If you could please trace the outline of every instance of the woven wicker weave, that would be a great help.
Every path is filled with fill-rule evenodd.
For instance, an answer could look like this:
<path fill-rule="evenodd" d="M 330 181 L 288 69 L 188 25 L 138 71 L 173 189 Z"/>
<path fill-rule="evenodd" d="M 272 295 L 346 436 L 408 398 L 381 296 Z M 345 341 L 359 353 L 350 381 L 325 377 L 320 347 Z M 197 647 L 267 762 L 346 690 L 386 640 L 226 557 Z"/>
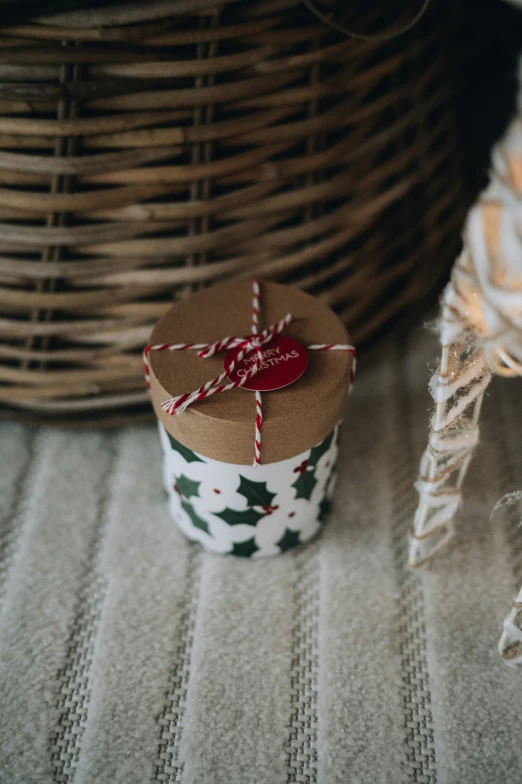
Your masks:
<path fill-rule="evenodd" d="M 454 256 L 466 205 L 463 201 L 453 96 L 455 78 L 447 76 L 449 38 L 445 12 L 432 8 L 424 21 L 408 34 L 385 44 L 350 40 L 320 24 L 297 0 L 228 3 L 217 12 L 206 3 L 171 2 L 164 1 L 76 13 L 0 29 L 0 400 L 5 412 L 79 421 L 146 412 L 140 353 L 153 325 L 171 301 L 199 286 L 225 277 L 258 275 L 296 284 L 325 299 L 345 320 L 357 342 L 367 338 L 434 285 Z"/>

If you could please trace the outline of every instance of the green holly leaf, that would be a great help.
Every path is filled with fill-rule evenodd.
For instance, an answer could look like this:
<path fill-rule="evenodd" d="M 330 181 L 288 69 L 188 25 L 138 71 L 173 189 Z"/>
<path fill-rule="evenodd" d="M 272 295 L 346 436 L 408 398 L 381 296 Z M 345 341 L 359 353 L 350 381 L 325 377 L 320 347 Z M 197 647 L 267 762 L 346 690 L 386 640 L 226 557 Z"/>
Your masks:
<path fill-rule="evenodd" d="M 320 443 L 311 449 L 309 458 L 308 459 L 308 465 L 311 467 L 315 467 L 322 456 L 324 454 L 328 451 L 332 442 L 333 436 L 333 431 Z"/>
<path fill-rule="evenodd" d="M 236 510 L 228 508 L 219 513 L 214 513 L 215 515 L 223 520 L 230 525 L 237 525 L 244 524 L 254 526 L 256 526 L 259 520 L 265 516 L 264 512 L 259 512 L 252 508 L 249 508 L 245 510 Z"/>
<path fill-rule="evenodd" d="M 260 549 L 256 544 L 254 538 L 252 538 L 243 542 L 233 544 L 233 548 L 230 552 L 230 554 L 247 558 L 251 557 L 254 553 Z"/>
<path fill-rule="evenodd" d="M 301 543 L 300 536 L 299 532 L 286 528 L 283 535 L 276 543 L 280 548 L 282 553 L 283 552 L 296 546 Z"/>
<path fill-rule="evenodd" d="M 331 511 L 332 504 L 331 500 L 325 497 L 319 505 L 319 509 L 318 518 L 322 524 L 324 523 L 328 517 Z"/>
<path fill-rule="evenodd" d="M 210 535 L 209 528 L 207 522 L 200 518 L 195 511 L 193 507 L 188 501 L 182 500 L 181 505 L 184 510 L 189 516 L 194 526 L 199 529 Z"/>
<path fill-rule="evenodd" d="M 199 497 L 199 487 L 201 482 L 194 481 L 183 475 L 180 475 L 176 480 L 176 485 L 179 492 L 183 497 L 188 498 L 192 496 Z"/>
<path fill-rule="evenodd" d="M 306 471 L 301 473 L 292 485 L 292 486 L 296 491 L 295 499 L 303 498 L 309 501 L 313 490 L 317 482 L 313 471 Z"/>
<path fill-rule="evenodd" d="M 173 450 L 178 452 L 188 463 L 193 462 L 205 462 L 201 458 L 197 456 L 194 452 L 183 445 L 179 442 L 168 432 L 167 433 L 168 439 Z"/>
<path fill-rule="evenodd" d="M 329 490 L 328 489 L 333 481 L 334 482 L 337 476 L 337 461 L 336 461 L 331 468 L 330 472 L 328 475 L 325 485 L 325 490 Z"/>
<path fill-rule="evenodd" d="M 341 429 L 340 425 L 337 425 L 335 431 L 335 446 L 339 446 L 340 440 Z"/>
<path fill-rule="evenodd" d="M 245 497 L 249 506 L 270 506 L 276 494 L 268 491 L 266 482 L 256 482 L 249 480 L 242 476 L 240 476 L 240 483 L 237 492 Z"/>

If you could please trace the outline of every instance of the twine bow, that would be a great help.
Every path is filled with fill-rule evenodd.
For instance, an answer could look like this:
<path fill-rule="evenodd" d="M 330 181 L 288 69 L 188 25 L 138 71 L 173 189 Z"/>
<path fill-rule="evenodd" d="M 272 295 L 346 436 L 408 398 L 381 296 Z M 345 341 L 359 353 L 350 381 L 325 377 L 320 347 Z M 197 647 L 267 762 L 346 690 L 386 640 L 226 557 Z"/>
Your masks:
<path fill-rule="evenodd" d="M 251 335 L 244 337 L 228 337 L 211 344 L 166 344 L 146 345 L 143 356 L 146 386 L 150 389 L 150 371 L 148 355 L 151 350 L 163 351 L 197 350 L 200 358 L 208 358 L 219 352 L 236 348 L 240 349 L 235 360 L 231 362 L 227 370 L 190 393 L 186 393 L 166 400 L 161 406 L 168 415 L 176 415 L 181 413 L 194 403 L 207 397 L 225 392 L 242 386 L 257 373 L 263 360 L 262 347 L 283 331 L 293 318 L 289 313 L 283 319 L 259 333 L 260 297 L 259 280 L 253 280 L 253 293 Z M 254 457 L 253 467 L 257 467 L 260 462 L 261 436 L 263 421 L 261 392 L 255 390 L 256 412 L 255 424 Z M 351 353 L 354 358 L 350 376 L 350 391 L 355 377 L 356 351 L 353 346 L 341 344 L 316 344 L 306 347 L 310 350 L 342 350 Z M 232 373 L 237 364 L 250 354 L 255 354 L 254 360 L 241 379 L 224 384 L 224 380 Z"/>

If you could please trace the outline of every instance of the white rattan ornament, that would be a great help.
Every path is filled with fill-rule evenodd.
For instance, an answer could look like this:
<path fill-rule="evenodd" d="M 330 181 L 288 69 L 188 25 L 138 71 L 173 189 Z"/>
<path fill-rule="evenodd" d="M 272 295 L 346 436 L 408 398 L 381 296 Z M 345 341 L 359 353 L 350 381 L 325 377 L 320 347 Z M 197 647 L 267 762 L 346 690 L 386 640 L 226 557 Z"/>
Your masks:
<path fill-rule="evenodd" d="M 416 568 L 430 560 L 452 536 L 454 516 L 461 500 L 461 486 L 479 436 L 479 416 L 484 391 L 494 373 L 504 376 L 522 376 L 522 98 L 516 116 L 502 140 L 494 149 L 490 184 L 470 212 L 464 234 L 464 248 L 453 269 L 451 279 L 444 293 L 439 324 L 442 352 L 440 364 L 429 385 L 436 405 L 427 448 L 421 460 L 420 472 L 416 485 L 420 497 L 410 542 L 409 563 Z M 510 662 L 522 662 L 522 589 L 506 622 L 499 646 L 501 654 Z"/>

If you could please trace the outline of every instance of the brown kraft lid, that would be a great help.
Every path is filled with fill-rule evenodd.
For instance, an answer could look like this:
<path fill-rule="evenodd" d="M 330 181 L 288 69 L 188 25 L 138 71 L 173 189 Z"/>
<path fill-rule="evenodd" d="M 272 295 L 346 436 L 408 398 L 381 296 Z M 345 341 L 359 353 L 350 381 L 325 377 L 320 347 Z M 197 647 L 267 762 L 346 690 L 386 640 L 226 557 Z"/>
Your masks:
<path fill-rule="evenodd" d="M 171 397 L 192 392 L 222 372 L 225 352 L 203 359 L 193 350 L 178 351 L 149 351 L 151 394 L 156 415 L 170 434 L 185 446 L 204 456 L 225 462 L 243 465 L 252 463 L 254 447 L 255 392 L 238 388 L 197 401 L 180 414 L 172 416 L 162 410 L 161 404 Z M 332 430 L 343 415 L 348 396 L 353 357 L 345 351 L 312 351 L 308 353 L 308 365 L 303 375 L 289 386 L 262 394 L 263 418 L 261 463 L 277 462 L 300 454 L 318 443 Z M 215 285 L 173 305 L 155 326 L 150 339 L 150 344 L 173 343 L 212 343 L 229 336 L 247 336 L 251 333 L 252 310 L 252 281 L 242 280 Z M 291 313 L 294 319 L 282 332 L 306 346 L 313 344 L 346 344 L 350 342 L 346 329 L 332 310 L 319 300 L 293 287 L 261 281 L 259 330 L 261 331 Z"/>

